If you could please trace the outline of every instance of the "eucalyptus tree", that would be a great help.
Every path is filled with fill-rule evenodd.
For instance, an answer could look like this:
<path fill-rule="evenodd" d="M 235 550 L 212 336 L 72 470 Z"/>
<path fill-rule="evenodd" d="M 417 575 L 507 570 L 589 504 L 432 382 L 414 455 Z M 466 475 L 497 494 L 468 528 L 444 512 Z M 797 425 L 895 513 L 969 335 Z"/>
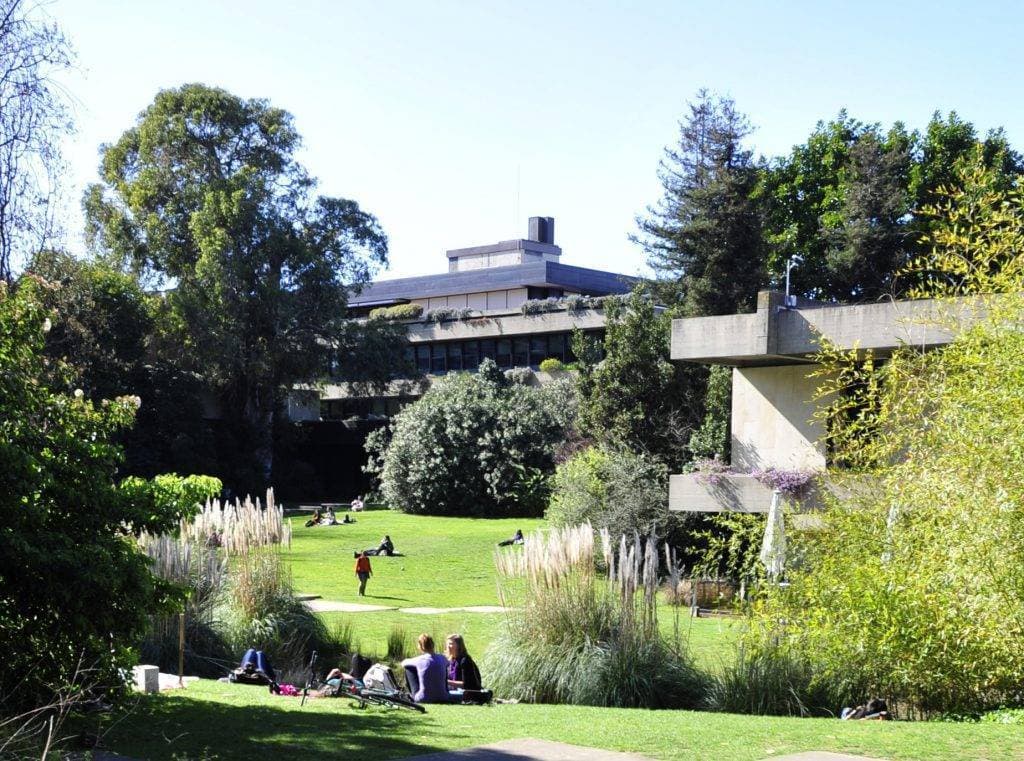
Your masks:
<path fill-rule="evenodd" d="M 346 318 L 346 300 L 387 260 L 387 239 L 375 217 L 351 200 L 316 195 L 316 182 L 295 157 L 301 140 L 291 114 L 260 99 L 244 99 L 220 89 L 196 83 L 160 92 L 119 140 L 102 148 L 101 183 L 88 188 L 85 199 L 88 238 L 97 250 L 167 287 L 165 299 L 175 323 L 179 364 L 201 374 L 218 398 L 224 418 L 253 469 L 237 477 L 268 481 L 272 473 L 274 428 L 285 392 L 292 386 L 322 377 Z"/>

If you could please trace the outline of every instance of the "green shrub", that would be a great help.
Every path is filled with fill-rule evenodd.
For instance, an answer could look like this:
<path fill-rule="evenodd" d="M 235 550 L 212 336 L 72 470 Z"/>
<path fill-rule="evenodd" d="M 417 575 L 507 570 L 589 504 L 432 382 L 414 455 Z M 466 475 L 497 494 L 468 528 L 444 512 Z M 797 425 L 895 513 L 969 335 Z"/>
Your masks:
<path fill-rule="evenodd" d="M 369 314 L 370 319 L 393 321 L 414 320 L 419 319 L 422 315 L 424 311 L 422 305 L 413 303 L 401 304 L 388 307 L 382 307 L 371 310 Z"/>
<path fill-rule="evenodd" d="M 222 490 L 222 481 L 216 477 L 200 475 L 191 475 L 184 477 L 172 473 L 158 475 L 149 481 L 136 477 L 130 477 L 121 482 L 121 488 L 128 491 L 147 490 L 151 493 L 152 498 L 160 509 L 183 518 L 189 518 L 198 513 L 207 500 L 218 497 Z"/>
<path fill-rule="evenodd" d="M 478 374 L 451 374 L 436 382 L 419 401 L 404 408 L 393 420 L 390 428 L 369 435 L 366 445 L 372 459 L 369 469 L 379 475 L 383 499 L 394 508 L 413 513 L 487 516 L 540 514 L 547 500 L 547 476 L 553 469 L 553 450 L 563 436 L 561 410 L 556 410 L 551 402 L 557 393 L 509 383 L 490 359 L 482 361 Z"/>
<path fill-rule="evenodd" d="M 778 648 L 768 648 L 753 653 L 742 647 L 738 650 L 735 662 L 726 666 L 711 682 L 707 699 L 707 707 L 712 710 L 732 713 L 764 715 L 815 716 L 837 716 L 842 706 L 852 706 L 864 702 L 866 693 L 851 685 L 841 688 L 820 679 L 812 662 Z"/>
<path fill-rule="evenodd" d="M 564 372 L 566 368 L 565 364 L 560 360 L 556 358 L 546 358 L 540 363 L 539 368 L 542 372 L 553 374 Z"/>
<path fill-rule="evenodd" d="M 606 528 L 615 537 L 637 533 L 645 535 L 652 530 L 673 542 L 681 540 L 682 518 L 668 510 L 665 497 L 668 479 L 666 467 L 648 456 L 628 451 L 592 446 L 578 452 L 557 467 L 553 481 L 552 494 L 545 516 L 554 526 L 574 526 L 587 521 L 598 528 Z"/>
<path fill-rule="evenodd" d="M 439 307 L 426 313 L 425 320 L 428 322 L 440 323 L 446 321 L 451 321 L 459 319 L 459 313 L 457 309 L 449 307 Z"/>
<path fill-rule="evenodd" d="M 625 707 L 669 708 L 698 707 L 704 699 L 708 679 L 696 669 L 680 642 L 667 642 L 658 631 L 656 606 L 657 560 L 653 539 L 622 545 L 617 555 L 606 531 L 601 536 L 600 560 L 590 525 L 552 531 L 546 540 L 539 534 L 527 538 L 524 548 L 497 556 L 502 601 L 509 610 L 502 629 L 483 659 L 488 682 L 498 695 L 523 701 Z M 597 571 L 599 563 L 609 570 L 607 576 Z"/>
<path fill-rule="evenodd" d="M 178 595 L 169 585 L 156 578 L 132 538 L 132 532 L 171 530 L 177 519 L 155 503 L 150 492 L 119 490 L 114 484 L 124 456 L 115 442 L 131 425 L 140 400 L 127 397 L 96 405 L 79 392 L 64 395 L 51 389 L 49 379 L 64 372 L 60 363 L 45 359 L 43 351 L 48 319 L 59 317 L 41 307 L 40 282 L 26 276 L 13 291 L 0 283 L 0 481 L 0 648 L 5 662 L 0 672 L 0 715 L 10 715 L 52 702 L 54 691 L 76 683 L 79 666 L 91 669 L 90 680 L 99 687 L 120 691 L 124 670 L 136 663 L 132 648 L 143 635 L 150 614 L 169 607 Z"/>
<path fill-rule="evenodd" d="M 534 315 L 563 310 L 565 307 L 563 301 L 557 298 L 548 298 L 546 299 L 533 299 L 525 301 L 521 306 L 520 310 L 523 315 Z"/>

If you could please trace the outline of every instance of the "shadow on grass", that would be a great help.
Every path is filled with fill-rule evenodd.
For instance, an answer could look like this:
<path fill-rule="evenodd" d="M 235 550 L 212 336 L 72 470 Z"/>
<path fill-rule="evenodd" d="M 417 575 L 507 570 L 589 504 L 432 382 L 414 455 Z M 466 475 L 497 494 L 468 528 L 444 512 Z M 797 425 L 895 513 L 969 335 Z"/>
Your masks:
<path fill-rule="evenodd" d="M 372 708 L 358 709 L 344 699 L 317 699 L 301 710 L 298 698 L 279 707 L 272 704 L 238 705 L 161 695 L 141 699 L 134 709 L 105 721 L 102 747 L 136 759 L 212 758 L 225 759 L 280 759 L 283 754 L 303 753 L 313 757 L 331 759 L 359 757 L 383 759 L 424 754 L 441 751 L 455 739 L 450 728 L 439 729 L 432 717 L 395 709 Z M 444 731 L 444 746 L 429 744 L 429 736 L 436 731 Z"/>

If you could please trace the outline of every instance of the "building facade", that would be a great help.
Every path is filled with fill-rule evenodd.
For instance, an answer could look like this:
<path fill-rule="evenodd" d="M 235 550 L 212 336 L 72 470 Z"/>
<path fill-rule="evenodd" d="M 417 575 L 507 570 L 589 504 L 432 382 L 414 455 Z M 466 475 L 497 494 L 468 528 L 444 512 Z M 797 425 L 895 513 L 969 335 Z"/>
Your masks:
<path fill-rule="evenodd" d="M 306 430 L 306 442 L 297 457 L 317 475 L 318 491 L 326 496 L 362 491 L 366 483 L 360 469 L 366 458 L 361 445 L 369 431 L 382 425 L 405 405 L 419 398 L 435 377 L 451 372 L 474 372 L 486 357 L 495 361 L 500 369 L 522 368 L 532 383 L 544 383 L 548 378 L 538 367 L 546 359 L 574 362 L 570 338 L 577 329 L 598 339 L 603 338 L 605 319 L 602 299 L 628 293 L 637 280 L 624 275 L 561 263 L 562 250 L 554 241 L 554 220 L 549 217 L 530 217 L 528 238 L 447 251 L 447 271 L 439 274 L 378 281 L 351 297 L 349 307 L 354 318 L 368 318 L 373 310 L 409 305 L 416 316 L 401 320 L 408 338 L 407 358 L 418 374 L 415 379 L 397 379 L 382 393 L 370 395 L 345 382 L 330 381 L 304 393 L 294 393 L 289 401 L 288 415 Z"/>

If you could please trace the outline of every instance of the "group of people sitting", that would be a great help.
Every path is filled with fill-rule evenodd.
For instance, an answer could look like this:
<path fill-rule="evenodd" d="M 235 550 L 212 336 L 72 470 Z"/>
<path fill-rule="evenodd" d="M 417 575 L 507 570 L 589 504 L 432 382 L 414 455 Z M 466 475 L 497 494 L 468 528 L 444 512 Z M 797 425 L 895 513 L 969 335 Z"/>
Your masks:
<path fill-rule="evenodd" d="M 305 524 L 306 527 L 321 525 L 329 526 L 356 523 L 347 513 L 339 522 L 332 507 L 328 507 L 322 514 L 320 509 L 315 510 L 313 515 Z"/>
<path fill-rule="evenodd" d="M 463 637 L 459 634 L 452 634 L 447 637 L 445 645 L 446 656 L 435 653 L 435 644 L 431 635 L 423 633 L 418 639 L 417 643 L 420 654 L 402 661 L 409 691 L 414 701 L 422 703 L 461 702 L 481 693 L 482 687 L 479 669 L 467 651 Z"/>
<path fill-rule="evenodd" d="M 402 660 L 408 691 L 413 700 L 420 703 L 488 702 L 491 694 L 483 690 L 479 669 L 467 651 L 463 637 L 459 634 L 452 634 L 447 637 L 445 645 L 446 655 L 436 654 L 434 639 L 428 634 L 421 634 L 417 642 L 420 655 Z M 326 684 L 336 687 L 346 680 L 356 680 L 364 678 L 356 664 L 357 659 L 368 665 L 370 661 L 354 655 L 352 668 L 355 674 L 349 674 L 334 668 L 325 678 Z M 371 671 L 380 667 L 374 665 Z"/>

